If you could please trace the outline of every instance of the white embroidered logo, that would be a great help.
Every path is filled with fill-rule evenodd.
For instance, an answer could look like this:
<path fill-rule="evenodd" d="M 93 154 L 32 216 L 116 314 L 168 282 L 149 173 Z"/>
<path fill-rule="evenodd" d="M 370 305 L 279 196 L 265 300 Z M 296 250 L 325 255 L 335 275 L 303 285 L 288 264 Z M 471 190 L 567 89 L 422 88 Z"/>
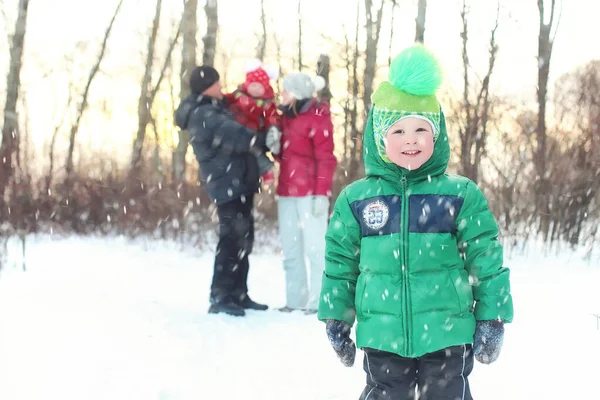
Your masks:
<path fill-rule="evenodd" d="M 373 230 L 379 230 L 385 226 L 389 218 L 389 208 L 386 203 L 380 200 L 376 200 L 366 205 L 364 209 L 362 214 L 363 220 L 367 227 Z"/>

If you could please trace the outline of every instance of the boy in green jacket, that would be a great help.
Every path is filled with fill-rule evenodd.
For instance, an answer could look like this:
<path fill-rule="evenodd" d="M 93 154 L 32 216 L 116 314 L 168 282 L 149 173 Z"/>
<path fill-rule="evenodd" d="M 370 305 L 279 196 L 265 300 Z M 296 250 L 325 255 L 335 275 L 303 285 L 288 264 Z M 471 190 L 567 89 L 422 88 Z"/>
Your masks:
<path fill-rule="evenodd" d="M 364 135 L 364 153 L 366 177 L 347 186 L 337 199 L 326 237 L 326 268 L 324 274 L 318 316 L 324 322 L 331 345 L 346 366 L 353 366 L 356 348 L 349 334 L 356 317 L 356 345 L 364 350 L 364 367 L 368 380 L 360 400 L 389 400 L 414 399 L 417 389 L 420 400 L 455 399 L 472 399 L 467 378 L 473 367 L 473 357 L 486 365 L 496 360 L 503 342 L 504 324 L 512 321 L 513 315 L 508 269 L 503 266 L 503 255 L 495 220 L 482 193 L 475 183 L 464 177 L 445 174 L 450 155 L 449 145 L 444 116 L 435 94 L 442 81 L 440 66 L 435 57 L 422 45 L 407 48 L 393 60 L 388 80 L 379 86 L 372 97 L 373 105 Z"/>

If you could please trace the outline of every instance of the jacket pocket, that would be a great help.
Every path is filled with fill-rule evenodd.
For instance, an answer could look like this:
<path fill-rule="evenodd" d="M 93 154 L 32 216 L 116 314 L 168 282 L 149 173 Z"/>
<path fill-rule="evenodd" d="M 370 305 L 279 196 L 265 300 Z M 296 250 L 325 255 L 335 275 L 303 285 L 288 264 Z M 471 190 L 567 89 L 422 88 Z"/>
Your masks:
<path fill-rule="evenodd" d="M 467 271 L 463 269 L 450 269 L 448 272 L 449 276 L 456 293 L 458 305 L 458 309 L 460 313 L 469 312 L 473 312 L 473 300 L 472 287 L 469 281 Z"/>

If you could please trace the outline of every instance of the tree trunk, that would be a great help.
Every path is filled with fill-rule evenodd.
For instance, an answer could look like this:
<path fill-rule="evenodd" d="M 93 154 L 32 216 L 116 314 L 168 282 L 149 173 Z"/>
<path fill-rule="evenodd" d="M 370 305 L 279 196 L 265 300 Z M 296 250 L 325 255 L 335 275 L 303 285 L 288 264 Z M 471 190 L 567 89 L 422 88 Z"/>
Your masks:
<path fill-rule="evenodd" d="M 425 24 L 427 3 L 426 0 L 418 0 L 418 13 L 417 17 L 415 21 L 416 23 L 415 42 L 420 43 L 424 43 Z"/>
<path fill-rule="evenodd" d="M 108 39 L 114 25 L 114 22 L 120 10 L 124 0 L 120 0 L 110 21 L 109 25 L 106 29 L 100 52 L 95 63 L 90 72 L 86 86 L 83 93 L 81 101 L 77 108 L 76 117 L 75 122 L 71 128 L 69 145 L 66 163 L 66 177 L 67 183 L 71 181 L 73 169 L 73 152 L 74 152 L 76 136 L 79 130 L 82 119 L 83 116 L 88 104 L 88 98 L 91 85 L 95 77 L 98 72 L 106 50 Z"/>
<path fill-rule="evenodd" d="M 318 94 L 318 98 L 328 103 L 330 103 L 332 97 L 329 84 L 330 66 L 330 57 L 326 54 L 321 54 L 317 63 L 317 74 L 325 79 L 326 85 Z"/>
<path fill-rule="evenodd" d="M 461 17 L 463 24 L 463 29 L 461 33 L 462 43 L 462 53 L 464 74 L 463 101 L 463 107 L 465 111 L 465 122 L 460 134 L 461 144 L 461 173 L 477 183 L 478 179 L 480 163 L 485 150 L 487 126 L 490 105 L 489 94 L 489 86 L 495 63 L 498 48 L 496 44 L 496 33 L 498 26 L 500 8 L 498 3 L 495 26 L 491 31 L 489 53 L 489 61 L 488 70 L 483 80 L 474 104 L 470 100 L 471 86 L 469 78 L 469 58 L 467 49 L 468 37 L 468 22 L 466 1 L 463 1 L 463 8 L 461 12 Z"/>
<path fill-rule="evenodd" d="M 344 35 L 345 45 L 345 58 L 344 56 L 346 75 L 347 79 L 346 86 L 346 94 L 344 102 L 344 140 L 343 142 L 344 146 L 343 161 L 342 165 L 346 168 L 346 175 L 349 173 L 348 168 L 350 167 L 351 155 L 350 151 L 351 147 L 350 145 L 351 141 L 351 131 L 350 118 L 351 110 L 350 103 L 351 105 L 352 81 L 352 54 L 349 35 L 347 33 Z M 346 32 L 345 25 L 343 31 Z"/>
<path fill-rule="evenodd" d="M 547 155 L 547 150 L 546 113 L 547 91 L 550 67 L 550 61 L 552 52 L 554 37 L 549 37 L 554 24 L 555 10 L 556 0 L 551 0 L 550 20 L 548 24 L 544 23 L 545 17 L 544 0 L 538 0 L 539 18 L 538 57 L 538 86 L 537 90 L 538 112 L 538 117 L 536 133 L 537 139 L 537 148 L 535 154 L 535 161 L 538 178 L 538 190 L 536 190 L 538 211 L 541 218 L 540 223 L 540 231 L 547 240 L 550 229 L 550 212 L 549 183 L 546 176 L 547 167 L 546 163 Z"/>
<path fill-rule="evenodd" d="M 197 54 L 196 50 L 197 46 L 196 36 L 197 32 L 197 10 L 198 0 L 188 0 L 185 4 L 184 9 L 182 30 L 183 30 L 182 62 L 181 66 L 180 99 L 182 100 L 188 97 L 190 93 L 189 78 L 192 71 L 196 66 Z M 186 164 L 185 160 L 187 152 L 189 140 L 189 132 L 186 130 L 180 130 L 177 146 L 173 156 L 173 166 L 174 180 L 178 186 L 184 181 Z"/>
<path fill-rule="evenodd" d="M 302 23 L 301 4 L 301 0 L 298 0 L 297 10 L 298 24 L 298 71 L 302 71 L 303 67 L 302 54 Z"/>
<path fill-rule="evenodd" d="M 206 65 L 214 66 L 214 63 L 216 51 L 218 27 L 219 27 L 218 18 L 218 0 L 207 0 L 205 7 L 205 11 L 207 22 L 207 29 L 206 34 L 203 38 L 204 45 L 203 58 L 203 64 Z"/>
<path fill-rule="evenodd" d="M 46 177 L 45 188 L 45 195 L 49 194 L 53 178 L 54 171 L 55 151 L 55 147 L 58 134 L 63 126 L 69 110 L 71 106 L 72 102 L 72 94 L 70 91 L 68 100 L 62 117 L 60 121 L 55 125 L 50 144 L 49 149 L 49 167 L 48 172 Z"/>
<path fill-rule="evenodd" d="M 157 130 L 157 125 L 151 111 L 153 107 L 154 101 L 164 79 L 168 68 L 172 66 L 171 59 L 173 51 L 180 37 L 183 26 L 183 16 L 182 16 L 175 34 L 169 46 L 157 81 L 153 88 L 148 88 L 151 90 L 147 95 L 147 101 L 146 105 L 147 115 L 147 120 L 143 132 L 145 137 L 146 126 L 150 123 L 154 130 L 156 140 L 160 137 Z M 132 165 L 130 178 L 132 178 L 139 174 L 141 169 L 141 150 L 143 146 L 144 137 L 142 136 L 139 149 L 140 151 L 138 164 Z M 160 143 L 157 140 L 155 149 L 159 148 Z M 161 182 L 163 177 L 161 173 Z"/>
<path fill-rule="evenodd" d="M 392 52 L 393 46 L 394 30 L 395 12 L 397 5 L 397 1 L 395 0 L 391 0 L 392 4 L 391 14 L 390 33 L 389 43 L 388 56 L 388 68 L 389 66 L 390 68 L 393 57 L 394 56 Z"/>
<path fill-rule="evenodd" d="M 477 183 L 479 176 L 479 170 L 483 154 L 486 148 L 487 132 L 487 127 L 489 116 L 490 103 L 489 94 L 489 87 L 492 74 L 494 69 L 498 47 L 496 43 L 496 32 L 498 28 L 500 13 L 500 5 L 498 0 L 497 7 L 497 12 L 495 25 L 491 32 L 489 48 L 489 58 L 488 71 L 483 81 L 478 101 L 478 107 L 482 110 L 477 114 L 480 116 L 478 133 L 475 136 L 475 158 L 473 172 L 473 180 Z"/>
<path fill-rule="evenodd" d="M 469 79 L 469 60 L 467 47 L 468 41 L 468 20 L 467 16 L 468 12 L 466 4 L 466 0 L 463 0 L 463 6 L 461 12 L 461 18 L 463 26 L 463 29 L 461 33 L 462 45 L 463 77 L 463 107 L 465 114 L 465 124 L 460 134 L 461 142 L 461 152 L 460 156 L 461 168 L 461 173 L 466 176 L 470 176 L 471 154 L 471 140 L 472 136 L 470 131 L 472 126 L 471 119 L 471 105 L 469 95 L 470 86 Z"/>
<path fill-rule="evenodd" d="M 257 50 L 256 57 L 262 62 L 264 61 L 266 52 L 267 44 L 267 38 L 266 17 L 264 1 L 265 0 L 261 0 L 260 4 L 261 8 L 261 22 L 262 34 L 259 39 L 259 42 L 257 46 Z"/>
<path fill-rule="evenodd" d="M 382 14 L 385 3 L 382 1 L 378 10 L 377 11 L 376 19 L 373 19 L 373 0 L 365 0 L 366 24 L 366 54 L 364 78 L 364 92 L 363 101 L 365 114 L 367 114 L 371 107 L 371 96 L 373 92 L 373 83 L 375 78 L 377 63 L 377 50 L 381 27 L 382 19 Z M 364 118 L 363 127 L 362 131 L 364 132 L 368 118 Z"/>
<path fill-rule="evenodd" d="M 20 154 L 17 158 L 19 170 L 24 178 L 29 180 L 30 176 L 30 160 L 29 156 L 30 142 L 30 129 L 29 122 L 30 120 L 29 109 L 26 102 L 23 98 L 21 101 L 24 114 L 24 123 L 23 140 L 21 144 L 20 136 L 16 137 L 18 138 L 17 150 L 18 148 L 22 154 L 22 162 Z"/>
<path fill-rule="evenodd" d="M 358 127 L 358 105 L 359 89 L 358 66 L 358 60 L 360 55 L 359 46 L 360 11 L 360 3 L 357 2 L 355 33 L 354 44 L 355 42 L 354 53 L 352 59 L 352 106 L 350 114 L 351 140 L 351 158 L 349 170 L 349 176 L 352 181 L 358 177 L 358 172 L 362 158 L 362 144 Z"/>
<path fill-rule="evenodd" d="M 143 147 L 147 126 L 150 121 L 151 113 L 151 103 L 150 99 L 152 79 L 152 71 L 154 63 L 154 56 L 157 36 L 159 28 L 162 5 L 162 0 L 156 0 L 155 16 L 153 20 L 151 33 L 147 45 L 147 53 L 144 74 L 142 79 L 140 96 L 138 102 L 138 127 L 132 150 L 132 154 L 130 164 L 130 178 L 134 179 L 139 178 L 140 172 Z"/>
<path fill-rule="evenodd" d="M 22 64 L 29 0 L 20 0 L 18 6 L 19 7 L 10 52 L 10 61 L 6 89 L 6 101 L 4 111 L 4 120 L 2 130 L 2 143 L 0 147 L 0 205 L 3 205 L 4 192 L 7 185 L 14 172 L 14 165 L 18 151 L 18 122 L 17 107 L 20 84 L 20 76 Z M 4 206 L 0 210 L 0 215 L 4 214 Z"/>
<path fill-rule="evenodd" d="M 274 33 L 273 39 L 275 44 L 276 58 L 277 63 L 278 67 L 277 88 L 281 88 L 283 77 L 283 70 L 282 63 L 283 65 L 282 46 L 282 42 L 278 35 Z M 275 26 L 273 20 L 271 20 L 271 26 Z"/>

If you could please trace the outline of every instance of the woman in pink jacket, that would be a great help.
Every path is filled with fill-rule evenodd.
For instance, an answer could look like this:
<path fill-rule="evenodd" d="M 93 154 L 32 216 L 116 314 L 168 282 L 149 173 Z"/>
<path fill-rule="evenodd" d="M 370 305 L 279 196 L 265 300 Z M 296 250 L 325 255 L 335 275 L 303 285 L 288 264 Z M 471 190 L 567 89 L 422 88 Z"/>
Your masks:
<path fill-rule="evenodd" d="M 307 313 L 316 313 L 319 299 L 324 262 L 325 238 L 328 220 L 332 181 L 337 162 L 334 155 L 333 128 L 328 104 L 313 97 L 314 92 L 324 87 L 324 81 L 320 76 L 313 79 L 302 73 L 294 73 L 284 77 L 282 99 L 280 109 L 283 113 L 279 153 L 276 158 L 280 165 L 280 171 L 277 188 L 279 229 L 282 243 L 286 281 L 286 306 L 281 311 L 303 310 Z M 310 267 L 308 275 L 305 262 L 306 258 Z M 273 135 L 269 135 L 269 140 L 273 140 Z"/>

